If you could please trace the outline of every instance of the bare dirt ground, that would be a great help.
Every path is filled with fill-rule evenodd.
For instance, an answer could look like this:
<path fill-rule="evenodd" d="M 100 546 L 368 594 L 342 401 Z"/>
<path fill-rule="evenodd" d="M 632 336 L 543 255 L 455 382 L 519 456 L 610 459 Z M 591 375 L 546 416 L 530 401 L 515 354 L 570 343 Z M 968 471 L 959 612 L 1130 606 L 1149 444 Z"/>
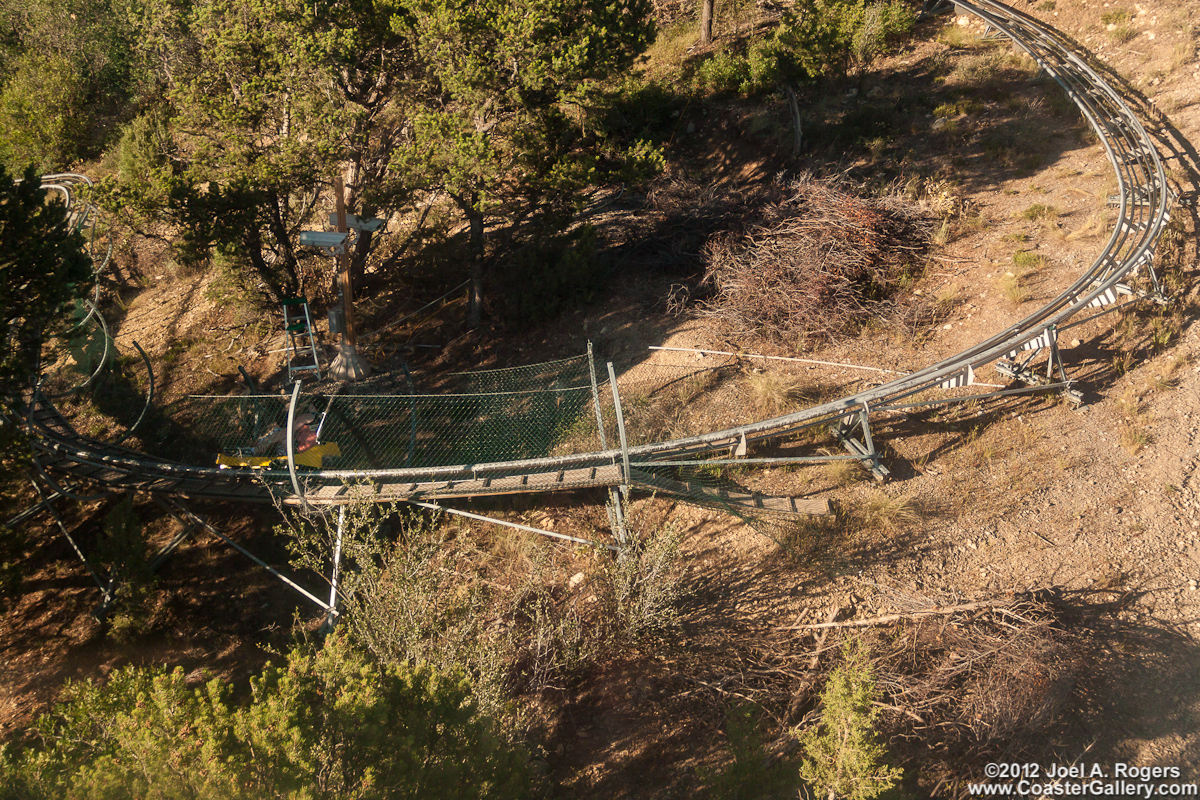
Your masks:
<path fill-rule="evenodd" d="M 1176 211 L 1183 230 L 1176 301 L 1181 325 L 1171 338 L 1154 340 L 1154 313 L 1097 319 L 1062 336 L 1064 358 L 1088 402 L 1078 410 L 1053 398 L 1015 400 L 994 411 L 902 416 L 877 423 L 893 482 L 881 486 L 819 471 L 765 471 L 754 479 L 776 494 L 818 492 L 851 510 L 893 499 L 906 513 L 878 520 L 854 514 L 820 561 L 797 565 L 780 546 L 729 517 L 692 507 L 645 499 L 634 511 L 666 515 L 684 534 L 690 592 L 677 641 L 644 645 L 607 661 L 578 686 L 537 699 L 550 776 L 562 797 L 691 797 L 699 783 L 696 770 L 726 761 L 723 709 L 738 699 L 723 681 L 763 645 L 800 651 L 812 644 L 812 633 L 776 631 L 778 626 L 823 619 L 836 606 L 842 619 L 887 613 L 915 600 L 952 602 L 1047 586 L 1085 601 L 1115 603 L 1126 626 L 1145 634 L 1074 696 L 1069 721 L 1043 749 L 1060 759 L 1177 767 L 1200 780 L 1200 383 L 1200 328 L 1196 327 L 1197 219 L 1193 204 Z M 918 89 L 932 98 L 922 122 L 902 130 L 884 128 L 875 145 L 847 147 L 840 166 L 854 177 L 919 175 L 967 202 L 913 293 L 950 300 L 950 316 L 918 337 L 871 327 L 850 342 L 804 344 L 731 337 L 703 317 L 665 315 L 662 297 L 672 278 L 631 279 L 605 303 L 535 330 L 498 329 L 483 337 L 459 337 L 449 322 L 425 337 L 444 349 L 409 350 L 414 363 L 431 370 L 468 359 L 477 366 L 504 366 L 581 352 L 590 339 L 601 355 L 627 365 L 648 360 L 651 345 L 791 355 L 898 370 L 930 364 L 1005 326 L 1050 297 L 1101 250 L 1113 217 L 1104 200 L 1116 187 L 1103 149 L 1062 105 L 1056 90 L 1015 66 L 959 110 L 933 112 L 957 101 L 974 74 L 966 66 L 992 51 L 958 50 L 936 39 L 937 21 L 853 93 L 822 101 L 832 115 Z M 0 681 L 0 734 L 18 729 L 49 702 L 62 678 L 100 675 L 119 663 L 180 663 L 237 679 L 263 661 L 260 642 L 282 642 L 295 603 L 285 592 L 211 541 L 185 546 L 163 579 L 164 597 L 150 632 L 132 647 L 106 639 L 88 615 L 95 596 L 63 542 L 36 545 L 36 586 L 5 618 Z M 1056 2 L 1022 8 L 1066 32 L 1113 71 L 1112 80 L 1154 123 L 1173 181 L 1195 198 L 1200 136 L 1200 4 Z M 137 339 L 150 351 L 164 396 L 235 390 L 238 363 L 263 380 L 278 376 L 280 343 L 271 326 L 212 298 L 210 275 L 179 275 L 147 259 L 125 267 L 124 311 L 116 325 L 120 345 Z M 783 108 L 732 104 L 722 111 L 681 115 L 679 153 L 700 180 L 735 190 L 766 181 L 788 164 L 777 155 L 790 137 Z M 283 560 L 265 518 L 239 519 L 230 510 L 224 529 Z M 869 372 L 801 366 L 788 369 L 814 385 L 852 390 Z M 382 367 L 391 363 L 404 339 L 389 332 L 363 348 Z M 365 319 L 386 323 L 441 292 L 365 311 Z M 569 501 L 549 500 L 538 524 L 574 525 Z M 1022 250 L 1043 257 L 1032 271 L 1016 270 L 1012 256 Z M 774 722 L 779 733 L 800 719 L 782 712 Z M 1054 212 L 1028 219 L 1035 204 Z M 1118 9 L 1129 13 L 1118 22 L 1104 20 Z"/>

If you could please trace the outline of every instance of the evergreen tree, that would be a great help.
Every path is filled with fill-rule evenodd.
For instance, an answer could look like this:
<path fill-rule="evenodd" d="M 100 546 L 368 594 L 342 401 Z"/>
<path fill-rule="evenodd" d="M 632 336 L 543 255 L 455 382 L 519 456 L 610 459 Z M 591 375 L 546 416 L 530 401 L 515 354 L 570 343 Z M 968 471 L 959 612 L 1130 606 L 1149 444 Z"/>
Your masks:
<path fill-rule="evenodd" d="M 828 799 L 871 800 L 894 786 L 900 778 L 900 770 L 886 764 L 886 749 L 878 743 L 874 725 L 879 713 L 876 704 L 877 690 L 865 647 L 856 641 L 847 644 L 843 651 L 843 663 L 832 672 L 821 695 L 822 712 L 819 724 L 798 736 L 806 755 L 800 767 L 801 777 L 820 795 Z"/>
<path fill-rule="evenodd" d="M 228 688 L 215 679 L 199 690 L 188 687 L 183 671 L 128 667 L 114 672 L 103 687 L 92 683 L 68 684 L 64 702 L 39 720 L 37 728 L 43 747 L 10 754 L 0 748 L 0 798 L 157 798 L 161 800 L 287 797 L 314 800 L 370 800 L 431 798 L 497 800 L 530 796 L 533 779 L 527 755 L 499 735 L 493 722 L 479 713 L 465 679 L 413 664 L 378 668 L 353 651 L 343 638 L 331 637 L 317 652 L 293 651 L 282 665 L 268 667 L 251 682 L 251 699 L 246 705 L 232 702 Z"/>
<path fill-rule="evenodd" d="M 0 164 L 0 323 L 3 327 L 3 346 L 0 350 L 0 400 L 5 416 L 12 422 L 11 415 L 21 403 L 34 378 L 43 341 L 66 317 L 72 302 L 83 296 L 91 281 L 91 264 L 82 235 L 70 227 L 67 210 L 56 195 L 48 196 L 33 168 L 27 170 L 22 179 L 14 179 Z M 14 433 L 14 425 L 5 425 L 8 435 Z"/>

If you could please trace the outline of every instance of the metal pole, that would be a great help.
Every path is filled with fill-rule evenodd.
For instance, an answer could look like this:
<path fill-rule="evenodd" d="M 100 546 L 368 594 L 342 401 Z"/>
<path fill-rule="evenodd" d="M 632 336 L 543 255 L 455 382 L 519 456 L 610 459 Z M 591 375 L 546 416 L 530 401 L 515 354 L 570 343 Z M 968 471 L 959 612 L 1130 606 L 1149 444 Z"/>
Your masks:
<path fill-rule="evenodd" d="M 53 504 L 53 498 L 47 498 L 43 492 L 41 485 L 35 480 L 31 480 L 39 497 L 45 503 L 47 509 L 53 517 L 56 523 L 80 559 L 102 593 L 103 603 L 106 607 L 112 600 L 111 581 L 107 588 L 83 553 L 79 546 L 69 532 Z"/>
<path fill-rule="evenodd" d="M 598 386 L 595 369 L 593 354 L 593 346 L 590 339 L 587 344 L 587 352 L 589 367 L 589 372 L 594 402 L 594 407 L 598 428 L 600 444 L 602 450 L 607 450 L 607 443 L 599 397 Z"/>
<path fill-rule="evenodd" d="M 193 520 L 207 531 L 235 549 L 265 569 L 271 574 L 320 607 L 333 615 L 337 614 L 336 609 L 332 609 L 323 601 L 246 549 L 223 534 L 204 519 L 174 500 L 168 501 L 179 511 Z M 169 512 L 183 523 L 178 514 L 173 511 Z"/>
<path fill-rule="evenodd" d="M 294 456 L 294 430 L 295 412 L 302 382 L 298 379 L 294 384 L 287 417 L 286 446 L 286 453 L 289 472 L 295 495 L 301 499 L 302 508 L 307 508 L 306 501 L 300 487 L 296 470 Z"/>
<path fill-rule="evenodd" d="M 622 407 L 620 402 L 618 386 L 612 361 L 606 363 L 615 405 L 615 412 L 624 467 L 625 488 L 627 492 L 630 480 L 630 463 Z"/>
<path fill-rule="evenodd" d="M 610 487 L 608 491 L 609 501 L 606 505 L 606 510 L 614 537 L 621 545 L 625 545 L 627 539 L 619 493 L 615 488 Z M 594 362 L 592 341 L 588 340 L 588 352 L 589 372 L 593 395 L 595 412 L 598 428 L 600 442 L 602 450 L 607 450 L 607 444 L 600 402 Z"/>
<path fill-rule="evenodd" d="M 330 630 L 334 626 L 337 614 L 336 608 L 338 579 L 339 577 L 340 559 L 345 521 L 346 506 L 342 504 L 339 508 L 338 526 L 336 537 L 332 571 L 330 596 L 328 606 L 329 611 L 325 624 Z"/>

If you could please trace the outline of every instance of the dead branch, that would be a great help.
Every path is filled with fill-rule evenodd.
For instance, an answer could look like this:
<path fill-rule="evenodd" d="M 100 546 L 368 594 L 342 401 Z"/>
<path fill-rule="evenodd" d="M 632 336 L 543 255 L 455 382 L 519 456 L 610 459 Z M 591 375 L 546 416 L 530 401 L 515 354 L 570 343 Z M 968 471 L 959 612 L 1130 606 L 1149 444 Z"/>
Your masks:
<path fill-rule="evenodd" d="M 916 619 L 929 616 L 946 616 L 969 611 L 989 610 L 1012 616 L 1026 623 L 1031 621 L 1007 610 L 1016 601 L 1007 601 L 1003 603 L 988 601 L 982 601 L 949 606 L 932 608 L 894 614 L 862 620 L 848 620 L 840 622 L 828 622 L 800 625 L 776 627 L 775 630 L 821 629 L 863 627 L 892 624 L 900 621 Z"/>

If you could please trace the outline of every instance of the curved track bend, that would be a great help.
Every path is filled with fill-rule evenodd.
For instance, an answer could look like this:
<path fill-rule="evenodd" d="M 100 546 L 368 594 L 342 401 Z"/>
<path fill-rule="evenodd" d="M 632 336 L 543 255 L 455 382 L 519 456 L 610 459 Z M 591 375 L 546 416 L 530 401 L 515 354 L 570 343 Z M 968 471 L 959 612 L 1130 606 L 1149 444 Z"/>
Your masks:
<path fill-rule="evenodd" d="M 337 504 L 349 501 L 348 482 L 367 481 L 378 487 L 378 499 L 412 500 L 630 484 L 629 459 L 643 462 L 689 458 L 745 443 L 781 437 L 814 425 L 846 424 L 849 418 L 857 419 L 869 446 L 869 414 L 901 407 L 903 399 L 950 384 L 989 364 L 1027 386 L 1006 393 L 1052 390 L 1073 392 L 1054 343 L 1058 326 L 1091 308 L 1114 304 L 1118 294 L 1135 294 L 1125 281 L 1144 270 L 1142 295 L 1164 303 L 1153 270 L 1155 246 L 1167 222 L 1174 199 L 1153 141 L 1131 109 L 1063 35 L 1024 14 L 993 0 L 958 0 L 956 9 L 976 15 L 1009 38 L 1065 89 L 1099 137 L 1116 174 L 1120 189 L 1117 225 L 1095 261 L 1054 299 L 1023 319 L 954 356 L 865 391 L 777 417 L 696 436 L 619 449 L 497 463 L 451 464 L 438 467 L 305 472 L 302 486 L 293 472 L 273 471 L 258 473 L 183 465 L 80 435 L 39 395 L 31 405 L 29 421 L 38 452 L 39 469 L 64 496 L 75 496 L 61 483 L 98 484 L 109 491 L 139 491 L 168 496 L 257 501 L 283 496 L 285 503 Z M 1049 356 L 1045 376 L 1034 376 L 1026 363 L 1017 363 L 1014 354 L 1031 351 Z"/>

